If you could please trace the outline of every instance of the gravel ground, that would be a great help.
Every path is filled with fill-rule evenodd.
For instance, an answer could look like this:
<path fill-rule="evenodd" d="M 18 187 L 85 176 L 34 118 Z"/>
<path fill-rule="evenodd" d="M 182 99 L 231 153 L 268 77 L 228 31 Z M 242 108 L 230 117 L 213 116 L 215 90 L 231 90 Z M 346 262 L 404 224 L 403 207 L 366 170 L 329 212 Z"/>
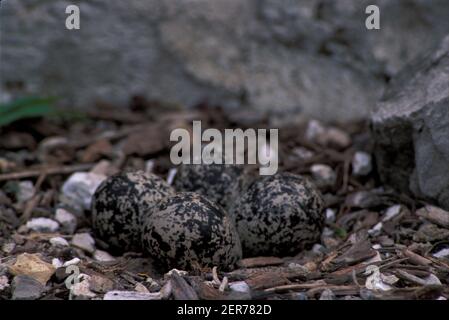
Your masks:
<path fill-rule="evenodd" d="M 373 154 L 373 143 L 368 123 L 324 124 L 314 120 L 299 119 L 293 124 L 280 126 L 280 171 L 300 174 L 312 180 L 323 196 L 326 220 L 320 241 L 292 257 L 244 257 L 233 270 L 192 267 L 190 271 L 157 268 L 157 257 L 150 258 L 141 252 L 117 252 L 108 246 L 107 239 L 98 239 L 92 229 L 90 208 L 93 192 L 106 177 L 125 170 L 144 170 L 172 180 L 175 171 L 169 160 L 170 146 L 168 136 L 171 129 L 191 126 L 193 118 L 202 120 L 205 127 L 224 128 L 269 127 L 273 120 L 249 113 L 230 117 L 217 107 L 199 108 L 188 111 L 164 108 L 158 104 L 142 101 L 139 107 L 117 112 L 104 106 L 79 119 L 38 119 L 22 120 L 1 129 L 0 152 L 0 299 L 133 299 L 148 300 L 171 299 L 319 299 L 323 300 L 344 299 L 435 299 L 446 300 L 449 296 L 449 213 L 428 203 L 397 192 L 380 183 Z"/>

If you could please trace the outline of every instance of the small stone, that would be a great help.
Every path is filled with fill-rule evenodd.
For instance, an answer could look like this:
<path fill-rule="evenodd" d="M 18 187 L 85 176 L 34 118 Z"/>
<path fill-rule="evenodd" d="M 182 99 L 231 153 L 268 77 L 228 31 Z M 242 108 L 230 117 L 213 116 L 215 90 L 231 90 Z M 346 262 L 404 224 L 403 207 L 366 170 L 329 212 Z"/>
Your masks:
<path fill-rule="evenodd" d="M 134 288 L 136 292 L 145 293 L 149 293 L 149 291 L 143 284 L 139 283 L 137 283 Z"/>
<path fill-rule="evenodd" d="M 327 130 L 326 134 L 327 142 L 328 145 L 336 147 L 340 149 L 348 148 L 351 144 L 351 139 L 349 135 L 345 132 L 338 128 L 332 127 Z"/>
<path fill-rule="evenodd" d="M 302 160 L 307 160 L 313 157 L 314 156 L 314 152 L 306 148 L 302 147 L 297 147 L 292 150 L 292 152 L 293 154 Z"/>
<path fill-rule="evenodd" d="M 54 276 L 57 282 L 57 283 L 61 283 L 71 274 L 66 272 L 67 271 L 66 267 L 60 266 L 62 267 L 57 268 L 55 272 Z"/>
<path fill-rule="evenodd" d="M 316 120 L 310 120 L 308 124 L 305 135 L 307 140 L 318 143 L 318 144 L 325 145 L 327 142 L 327 137 L 326 132 L 327 130 L 320 122 Z"/>
<path fill-rule="evenodd" d="M 52 261 L 53 268 L 54 266 L 56 270 L 57 269 L 58 269 L 62 267 L 63 266 L 63 262 L 59 259 L 57 258 L 53 258 Z"/>
<path fill-rule="evenodd" d="M 392 219 L 401 213 L 402 207 L 401 205 L 396 205 L 389 207 L 385 212 L 384 217 L 383 215 L 382 221 L 384 222 L 388 221 Z"/>
<path fill-rule="evenodd" d="M 71 265 L 77 265 L 81 260 L 78 258 L 74 258 L 70 260 L 65 262 L 63 265 L 63 267 L 67 267 Z"/>
<path fill-rule="evenodd" d="M 161 290 L 161 287 L 158 282 L 157 282 L 153 279 L 150 277 L 149 277 L 144 281 L 147 282 L 149 284 L 148 287 L 148 288 L 150 292 L 155 292 Z"/>
<path fill-rule="evenodd" d="M 318 269 L 318 265 L 314 262 L 312 261 L 310 261 L 306 263 L 305 262 L 304 267 L 307 271 L 312 272 L 316 271 Z"/>
<path fill-rule="evenodd" d="M 381 232 L 383 225 L 383 224 L 384 223 L 380 222 L 376 224 L 372 229 L 368 230 L 368 233 L 372 236 L 378 236 Z"/>
<path fill-rule="evenodd" d="M 69 144 L 68 138 L 59 136 L 51 136 L 42 140 L 39 144 L 37 151 L 37 155 L 40 161 L 45 162 L 53 151 L 60 148 L 63 148 Z"/>
<path fill-rule="evenodd" d="M 312 174 L 312 176 L 316 183 L 318 187 L 331 187 L 335 185 L 336 179 L 337 177 L 334 171 L 330 166 L 322 164 L 316 164 L 311 166 L 310 170 Z"/>
<path fill-rule="evenodd" d="M 110 291 L 105 294 L 103 300 L 161 300 L 162 296 L 160 293 L 143 293 L 132 291 Z"/>
<path fill-rule="evenodd" d="M 56 232 L 59 228 L 59 224 L 55 221 L 51 219 L 47 218 L 39 217 L 41 218 L 34 218 L 27 222 L 26 226 L 27 228 L 37 232 L 46 233 L 51 233 Z"/>
<path fill-rule="evenodd" d="M 352 161 L 352 173 L 357 176 L 365 176 L 369 174 L 372 170 L 372 159 L 371 155 L 365 152 L 361 152 L 359 151 L 354 154 Z"/>
<path fill-rule="evenodd" d="M 28 181 L 22 181 L 18 183 L 18 190 L 16 195 L 17 197 L 18 202 L 22 203 L 27 201 L 31 199 L 33 196 L 35 192 L 35 188 L 34 187 L 33 182 L 26 180 Z"/>
<path fill-rule="evenodd" d="M 90 173 L 92 173 L 100 175 L 109 176 L 114 174 L 118 172 L 118 170 L 111 161 L 105 160 L 100 160 L 90 171 Z"/>
<path fill-rule="evenodd" d="M 236 282 L 233 282 L 229 284 L 229 287 L 232 291 L 246 293 L 250 293 L 250 288 L 248 285 L 245 281 L 240 281 Z"/>
<path fill-rule="evenodd" d="M 40 259 L 40 258 L 37 254 L 33 254 L 23 253 L 17 257 L 16 261 L 13 265 L 9 267 L 9 271 L 14 275 L 27 275 L 35 279 L 44 285 L 45 285 L 55 271 L 55 267 L 52 265 Z"/>
<path fill-rule="evenodd" d="M 317 254 L 323 254 L 326 250 L 324 246 L 320 244 L 316 243 L 317 244 L 314 244 L 312 248 L 312 252 L 316 253 Z"/>
<path fill-rule="evenodd" d="M 320 298 L 318 299 L 321 300 L 335 300 L 335 294 L 329 289 L 325 289 L 321 294 Z"/>
<path fill-rule="evenodd" d="M 93 257 L 94 259 L 101 262 L 110 262 L 115 261 L 115 258 L 105 251 L 100 250 L 96 249 L 93 255 Z"/>
<path fill-rule="evenodd" d="M 91 276 L 91 277 L 89 282 L 91 291 L 99 293 L 105 293 L 112 290 L 114 287 L 114 282 L 108 278 L 96 275 Z"/>
<path fill-rule="evenodd" d="M 327 208 L 325 211 L 326 218 L 326 222 L 335 222 L 336 216 L 336 211 L 333 209 Z"/>
<path fill-rule="evenodd" d="M 437 258 L 444 258 L 449 257 L 449 248 L 444 248 L 446 249 L 443 249 L 433 254 L 434 257 Z"/>
<path fill-rule="evenodd" d="M 300 301 L 308 300 L 308 298 L 306 294 L 301 292 L 297 292 L 299 293 L 293 293 L 292 296 L 294 300 L 302 300 Z"/>
<path fill-rule="evenodd" d="M 2 249 L 3 252 L 7 254 L 11 253 L 15 248 L 16 246 L 17 245 L 13 242 L 10 242 L 3 244 Z"/>
<path fill-rule="evenodd" d="M 73 234 L 75 231 L 77 227 L 77 219 L 73 214 L 62 208 L 58 208 L 56 211 L 55 216 L 55 220 L 58 221 L 61 226 L 61 232 L 69 234 Z"/>
<path fill-rule="evenodd" d="M 1 277 L 0 275 L 0 291 L 2 291 L 8 287 L 9 287 L 9 281 L 7 276 L 2 275 Z"/>
<path fill-rule="evenodd" d="M 426 205 L 426 206 L 416 211 L 416 215 L 417 215 L 433 223 L 445 228 L 449 228 L 449 212 L 440 208 L 434 206 L 428 205 Z"/>
<path fill-rule="evenodd" d="M 35 300 L 39 298 L 42 294 L 44 290 L 44 285 L 37 280 L 27 275 L 19 275 L 13 278 L 12 285 L 12 300 Z"/>
<path fill-rule="evenodd" d="M 53 245 L 59 247 L 64 247 L 69 246 L 69 244 L 67 240 L 61 237 L 54 237 L 49 240 L 49 242 Z"/>
<path fill-rule="evenodd" d="M 89 233 L 78 233 L 80 234 L 75 234 L 72 239 L 71 243 L 73 246 L 83 250 L 89 253 L 94 253 L 95 249 L 95 241 Z"/>
<path fill-rule="evenodd" d="M 90 290 L 90 281 L 91 277 L 87 275 L 83 274 L 79 274 L 79 279 L 83 278 L 83 280 L 77 283 L 73 284 L 70 290 L 70 295 L 72 299 L 77 300 L 87 300 L 96 297 L 96 294 Z"/>
<path fill-rule="evenodd" d="M 81 172 L 76 172 L 69 177 L 62 187 L 62 192 L 65 197 L 71 200 L 81 208 L 85 210 L 90 210 L 91 206 L 92 197 L 99 185 L 106 179 L 105 175 L 98 174 L 90 172 L 89 173 Z"/>
<path fill-rule="evenodd" d="M 298 263 L 292 262 L 288 264 L 288 268 L 293 270 L 302 271 L 305 273 L 307 273 L 310 271 L 307 268 L 300 264 Z"/>

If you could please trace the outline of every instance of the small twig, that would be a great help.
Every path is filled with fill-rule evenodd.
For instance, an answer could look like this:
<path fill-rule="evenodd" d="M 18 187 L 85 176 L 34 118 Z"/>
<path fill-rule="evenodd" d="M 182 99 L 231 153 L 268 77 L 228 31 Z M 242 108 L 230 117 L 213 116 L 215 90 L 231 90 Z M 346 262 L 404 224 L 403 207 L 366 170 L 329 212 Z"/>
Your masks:
<path fill-rule="evenodd" d="M 276 292 L 283 292 L 293 290 L 305 290 L 329 286 L 326 282 L 322 280 L 319 280 L 313 283 L 293 284 L 283 285 L 265 289 L 264 292 L 271 292 L 269 293 Z"/>
<path fill-rule="evenodd" d="M 226 277 L 224 277 L 219 287 L 219 291 L 222 292 L 224 292 L 227 287 L 228 283 L 228 278 Z"/>
<path fill-rule="evenodd" d="M 42 196 L 38 194 L 36 195 L 35 195 L 26 203 L 25 208 L 21 217 L 20 218 L 21 222 L 23 223 L 27 221 L 31 216 L 34 209 L 39 203 L 42 197 Z"/>
<path fill-rule="evenodd" d="M 14 172 L 10 173 L 0 174 L 0 181 L 16 180 L 29 178 L 38 177 L 42 175 L 48 176 L 49 175 L 68 174 L 79 171 L 85 171 L 91 169 L 95 164 L 90 163 L 88 164 L 69 165 L 65 166 L 51 167 L 28 170 L 20 172 Z"/>

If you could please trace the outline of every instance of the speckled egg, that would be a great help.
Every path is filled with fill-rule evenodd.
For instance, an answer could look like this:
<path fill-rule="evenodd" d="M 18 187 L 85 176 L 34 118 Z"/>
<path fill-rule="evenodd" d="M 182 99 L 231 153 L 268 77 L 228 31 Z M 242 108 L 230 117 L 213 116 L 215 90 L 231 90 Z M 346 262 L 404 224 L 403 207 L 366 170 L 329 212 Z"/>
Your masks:
<path fill-rule="evenodd" d="M 210 164 L 189 165 L 184 164 L 179 167 L 174 184 L 175 189 L 179 191 L 194 192 L 198 193 L 206 197 L 210 200 L 218 204 L 224 208 L 228 208 L 235 189 L 239 177 L 242 173 L 244 168 L 242 165 Z"/>
<path fill-rule="evenodd" d="M 93 227 L 97 235 L 107 243 L 116 251 L 137 251 L 141 250 L 141 231 L 142 219 L 144 215 L 151 215 L 158 201 L 174 193 L 173 189 L 163 180 L 157 176 L 153 174 L 146 173 L 142 171 L 136 171 L 117 174 L 110 177 L 103 182 L 96 190 L 92 202 L 92 221 Z"/>
<path fill-rule="evenodd" d="M 198 269 L 204 267 L 211 267 L 216 266 L 222 269 L 229 269 L 240 259 L 242 254 L 240 240 L 232 220 L 223 209 L 203 196 L 195 193 L 187 192 L 182 192 L 172 196 L 168 197 L 160 201 L 157 208 L 152 215 L 147 217 L 143 224 L 142 240 L 144 249 L 153 257 L 156 263 L 165 268 Z"/>
<path fill-rule="evenodd" d="M 251 184 L 247 190 L 235 203 L 229 212 L 235 221 L 242 244 L 244 256 L 259 256 L 263 255 L 286 256 L 295 254 L 319 241 L 325 218 L 322 211 L 323 203 L 320 193 L 312 183 L 304 177 L 289 173 L 279 173 L 272 176 L 261 177 Z"/>

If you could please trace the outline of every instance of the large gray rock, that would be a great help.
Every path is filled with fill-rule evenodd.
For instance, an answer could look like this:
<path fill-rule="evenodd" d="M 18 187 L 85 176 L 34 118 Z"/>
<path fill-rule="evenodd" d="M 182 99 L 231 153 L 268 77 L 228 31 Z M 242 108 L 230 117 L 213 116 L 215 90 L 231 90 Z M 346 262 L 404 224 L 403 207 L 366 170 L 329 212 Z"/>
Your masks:
<path fill-rule="evenodd" d="M 385 96 L 372 116 L 373 131 L 376 139 L 376 157 L 381 177 L 385 182 L 390 184 L 405 192 L 411 191 L 414 195 L 434 201 L 443 207 L 449 210 L 449 36 L 444 39 L 440 46 L 424 57 L 404 69 L 392 82 Z"/>
<path fill-rule="evenodd" d="M 174 0 L 170 1 L 150 0 L 109 1 L 105 0 L 93 0 L 81 2 L 81 30 L 71 31 L 65 29 L 65 7 L 74 1 L 61 0 L 2 0 L 0 16 L 2 34 L 1 43 L 2 61 L 0 65 L 2 96 L 24 94 L 51 94 L 61 97 L 66 105 L 88 108 L 95 100 L 103 100 L 117 104 L 125 104 L 131 95 L 142 94 L 149 98 L 190 105 L 206 100 L 223 105 L 231 109 L 243 106 L 283 114 L 302 111 L 306 114 L 326 120 L 347 120 L 365 117 L 383 90 L 384 77 L 391 75 L 422 50 L 439 40 L 449 25 L 447 17 L 449 2 L 444 0 L 282 0 Z M 383 28 L 379 31 L 366 31 L 364 24 L 366 6 L 374 3 L 381 7 Z"/>

